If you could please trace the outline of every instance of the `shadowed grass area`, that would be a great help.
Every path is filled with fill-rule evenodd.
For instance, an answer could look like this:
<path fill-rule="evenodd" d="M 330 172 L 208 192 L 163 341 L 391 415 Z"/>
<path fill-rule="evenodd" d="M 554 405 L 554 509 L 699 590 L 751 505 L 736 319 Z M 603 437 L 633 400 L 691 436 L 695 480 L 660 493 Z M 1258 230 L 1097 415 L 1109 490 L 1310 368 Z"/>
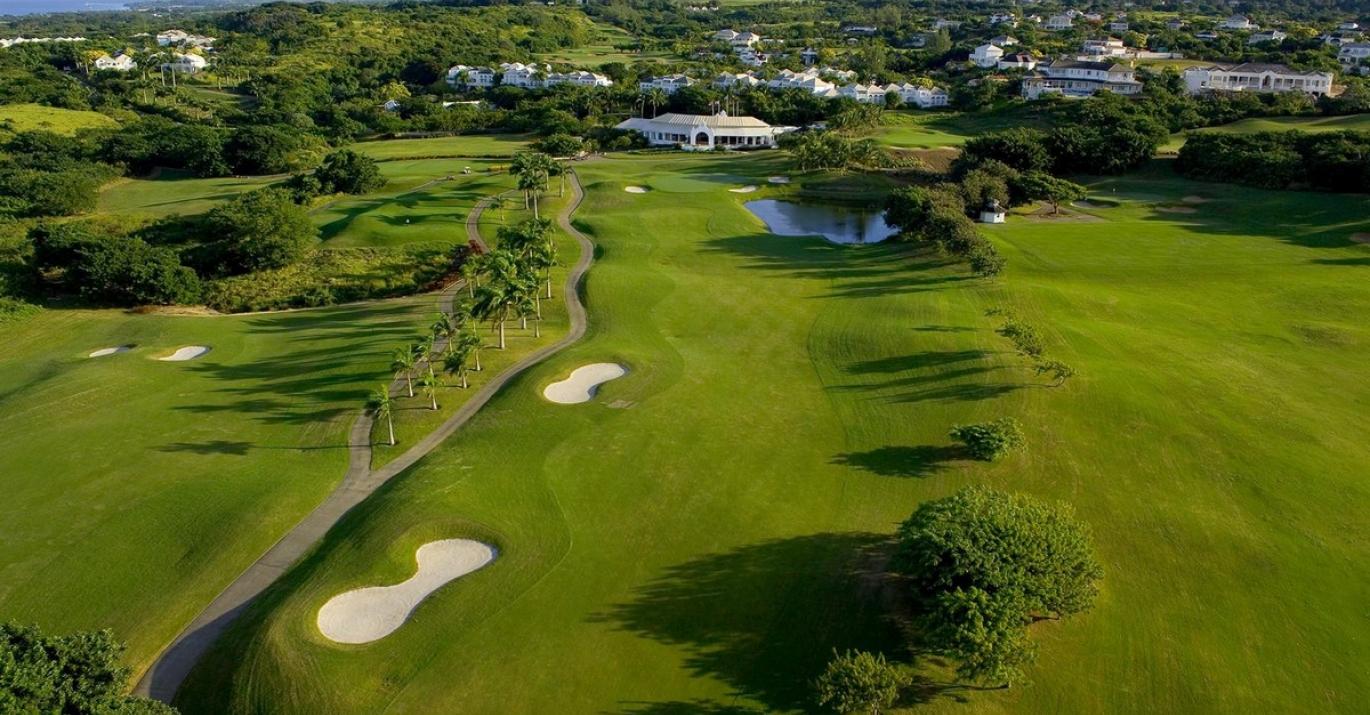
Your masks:
<path fill-rule="evenodd" d="M 1367 249 L 1348 238 L 1370 224 L 1367 198 L 1267 192 L 1182 181 L 1162 170 L 1091 183 L 1092 192 L 1117 206 L 1090 210 L 1091 223 L 1023 218 L 986 230 L 1011 262 L 1002 281 L 984 283 L 932 253 L 897 243 L 844 248 L 815 239 L 771 237 L 740 205 L 759 196 L 796 196 L 803 187 L 766 185 L 765 176 L 785 172 L 781 157 L 652 155 L 587 162 L 580 169 L 590 194 L 576 221 L 598 242 L 585 291 L 591 324 L 586 340 L 516 380 L 445 445 L 344 520 L 317 551 L 238 624 L 192 676 L 178 702 L 186 712 L 789 712 L 809 709 L 807 685 L 834 648 L 882 649 L 897 660 L 914 660 L 891 621 L 880 543 L 918 503 L 976 482 L 1070 502 L 1092 526 L 1107 573 L 1096 610 L 1071 622 L 1033 627 L 1042 652 L 1030 686 L 1000 692 L 947 688 L 945 663 L 918 659 L 920 707 L 931 711 L 1139 712 L 1356 711 L 1370 648 L 1353 627 L 1363 617 L 1370 552 L 1362 413 L 1370 396 Z M 450 537 L 480 538 L 500 547 L 500 561 L 433 594 L 395 634 L 361 649 L 329 645 L 313 627 L 316 609 L 340 590 L 405 578 L 418 544 Z M 1050 353 L 1080 371 L 1067 385 L 1050 389 L 998 334 L 985 309 L 1008 305 L 1045 334 Z M 949 427 L 1009 415 L 1025 423 L 1029 450 L 993 464 L 967 461 L 948 441 Z M 581 364 L 619 361 L 631 370 L 583 406 L 550 405 L 540 389 Z M 756 195 L 728 194 L 738 179 L 763 186 Z"/>
<path fill-rule="evenodd" d="M 127 662 L 139 669 L 208 601 L 340 481 L 347 464 L 347 430 L 372 388 L 387 376 L 389 344 L 416 331 L 434 309 L 431 298 L 420 297 L 365 305 L 239 317 L 132 315 L 118 311 L 50 310 L 1 330 L 6 348 L 0 355 L 0 507 L 0 614 L 55 631 L 110 628 L 130 644 Z M 194 362 L 172 363 L 155 360 L 189 344 L 213 348 Z M 88 359 L 94 349 L 132 344 L 129 352 Z"/>

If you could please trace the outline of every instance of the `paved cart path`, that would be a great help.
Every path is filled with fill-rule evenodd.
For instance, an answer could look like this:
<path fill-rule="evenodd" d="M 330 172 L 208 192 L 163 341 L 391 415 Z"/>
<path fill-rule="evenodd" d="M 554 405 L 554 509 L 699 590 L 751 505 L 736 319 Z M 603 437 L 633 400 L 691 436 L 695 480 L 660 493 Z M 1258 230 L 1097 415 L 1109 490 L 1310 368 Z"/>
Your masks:
<path fill-rule="evenodd" d="M 556 215 L 559 226 L 579 243 L 580 253 L 565 282 L 564 291 L 571 326 L 567 335 L 510 366 L 470 397 L 453 415 L 395 459 L 376 470 L 371 469 L 371 435 L 374 418 L 369 410 L 362 413 L 354 422 L 349 434 L 349 467 L 341 483 L 328 497 L 226 588 L 164 649 L 136 686 L 133 693 L 169 703 L 195 664 L 248 606 L 314 546 L 349 511 L 386 482 L 420 460 L 463 425 L 514 377 L 579 340 L 587 330 L 586 310 L 579 297 L 579 284 L 594 258 L 591 240 L 572 226 L 571 218 L 585 196 L 577 176 L 571 173 L 572 200 Z M 486 249 L 478 228 L 481 212 L 492 203 L 490 198 L 479 201 L 466 219 L 467 238 Z M 457 280 L 442 291 L 439 305 L 448 313 L 464 283 Z M 402 383 L 397 379 L 390 388 L 397 393 Z"/>

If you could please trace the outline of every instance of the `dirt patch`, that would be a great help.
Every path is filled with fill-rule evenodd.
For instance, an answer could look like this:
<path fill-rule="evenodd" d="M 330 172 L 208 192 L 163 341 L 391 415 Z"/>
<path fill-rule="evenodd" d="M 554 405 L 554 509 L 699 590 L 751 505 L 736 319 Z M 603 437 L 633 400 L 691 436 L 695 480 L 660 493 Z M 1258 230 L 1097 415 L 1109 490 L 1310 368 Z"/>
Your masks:
<path fill-rule="evenodd" d="M 1370 232 L 1357 232 L 1359 233 L 1352 234 L 1350 238 L 1354 242 L 1364 244 L 1370 244 Z"/>

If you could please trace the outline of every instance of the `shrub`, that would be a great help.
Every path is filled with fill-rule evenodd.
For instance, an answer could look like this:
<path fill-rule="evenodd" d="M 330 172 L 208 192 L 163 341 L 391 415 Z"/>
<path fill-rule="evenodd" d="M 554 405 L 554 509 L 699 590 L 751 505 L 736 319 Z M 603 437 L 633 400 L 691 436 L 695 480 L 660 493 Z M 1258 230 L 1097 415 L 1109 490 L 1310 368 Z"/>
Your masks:
<path fill-rule="evenodd" d="M 887 663 L 883 655 L 850 650 L 839 656 L 834 650 L 834 656 L 815 683 L 818 704 L 840 713 L 855 713 L 860 712 L 877 714 L 897 701 L 901 690 L 911 682 L 909 676 L 893 665 Z"/>
<path fill-rule="evenodd" d="M 908 576 L 918 610 L 917 615 L 929 648 L 958 659 L 958 673 L 962 678 L 1010 683 L 1023 679 L 1022 667 L 1031 662 L 1035 654 L 1025 632 L 1028 625 L 1039 618 L 1062 618 L 1088 610 L 1096 597 L 1102 573 L 1088 528 L 1077 521 L 1069 507 L 980 487 L 969 487 L 945 498 L 925 502 L 898 528 L 898 546 L 890 566 Z"/>
<path fill-rule="evenodd" d="M 381 189 L 387 182 L 375 160 L 350 150 L 343 149 L 329 154 L 314 174 L 321 187 L 320 193 L 364 194 Z"/>
<path fill-rule="evenodd" d="M 973 458 L 985 461 L 996 461 L 1011 452 L 1022 449 L 1025 444 L 1025 438 L 1020 424 L 1015 418 L 1005 417 L 992 422 L 953 427 L 950 433 L 951 438 L 964 444 L 968 452 Z"/>
<path fill-rule="evenodd" d="M 318 232 L 305 210 L 294 203 L 290 194 L 282 189 L 267 188 L 245 193 L 210 211 L 205 218 L 205 229 L 217 239 L 213 249 L 219 258 L 219 274 L 231 274 L 279 268 L 298 260 L 315 241 Z"/>
<path fill-rule="evenodd" d="M 997 330 L 998 334 L 1007 338 L 1012 342 L 1019 353 L 1032 358 L 1040 358 L 1045 352 L 1045 347 L 1043 339 L 1038 331 L 1032 326 L 1014 317 L 1008 317 L 1005 324 Z"/>

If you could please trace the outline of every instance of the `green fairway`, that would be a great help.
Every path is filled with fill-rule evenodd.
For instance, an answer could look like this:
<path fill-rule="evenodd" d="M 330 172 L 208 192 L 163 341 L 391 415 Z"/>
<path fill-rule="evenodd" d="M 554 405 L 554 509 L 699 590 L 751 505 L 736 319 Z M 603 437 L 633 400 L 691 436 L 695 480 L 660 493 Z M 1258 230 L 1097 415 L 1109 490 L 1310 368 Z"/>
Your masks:
<path fill-rule="evenodd" d="M 881 126 L 875 130 L 874 138 L 881 143 L 892 147 L 920 149 L 959 146 L 968 140 L 985 133 L 999 131 L 1018 126 L 1033 126 L 1044 122 L 1033 107 L 1017 107 L 1006 110 L 972 114 L 941 112 L 914 109 L 886 111 L 881 116 Z"/>
<path fill-rule="evenodd" d="M 372 389 L 388 376 L 389 349 L 425 330 L 436 302 L 420 297 L 368 305 L 239 317 L 132 315 L 118 311 L 52 310 L 2 329 L 5 348 L 0 354 L 0 492 L 0 522 L 6 525 L 0 545 L 0 614 L 57 631 L 110 628 L 130 644 L 128 662 L 140 670 L 196 612 L 339 482 L 347 465 L 346 431 Z M 189 363 L 156 360 L 186 345 L 209 345 L 210 353 Z M 131 352 L 89 359 L 92 350 L 133 343 Z"/>
<path fill-rule="evenodd" d="M 1199 132 L 1214 132 L 1244 134 L 1272 131 L 1302 131 L 1315 133 L 1337 131 L 1370 131 L 1370 114 L 1358 114 L 1342 116 L 1310 116 L 1255 118 L 1240 120 L 1229 124 L 1195 130 Z M 1176 134 L 1160 148 L 1163 150 L 1176 151 L 1184 144 L 1185 134 Z"/>
<path fill-rule="evenodd" d="M 440 241 L 464 244 L 467 239 L 464 226 L 466 216 L 480 198 L 512 188 L 512 179 L 505 173 L 490 173 L 493 163 L 478 161 L 455 162 L 450 160 L 389 161 L 381 164 L 382 172 L 390 182 L 379 192 L 365 196 L 341 199 L 315 211 L 313 217 L 326 247 L 391 247 L 410 243 Z M 469 168 L 472 173 L 464 175 L 463 170 Z"/>
<path fill-rule="evenodd" d="M 771 235 L 741 207 L 744 200 L 804 191 L 803 176 L 787 188 L 767 185 L 763 177 L 787 171 L 771 156 L 640 156 L 587 162 L 579 169 L 590 193 L 576 220 L 599 244 L 585 291 L 591 329 L 585 340 L 516 380 L 446 444 L 359 508 L 236 625 L 187 682 L 178 703 L 187 712 L 779 712 L 811 709 L 809 683 L 835 648 L 874 648 L 906 661 L 878 575 L 890 532 L 918 503 L 968 484 L 988 484 L 1070 502 L 1093 528 L 1107 576 L 1095 611 L 1065 623 L 1033 626 L 1042 653 L 1026 688 L 926 693 L 928 710 L 1064 712 L 1354 712 L 1370 685 L 1370 642 L 1359 636 L 1370 591 L 1364 407 L 1370 399 L 1369 249 L 1350 238 L 1370 229 L 1370 199 L 1197 184 L 1159 172 L 1092 183 L 1092 191 L 1119 204 L 1075 219 L 1015 218 L 987 230 L 1010 262 L 1005 278 L 990 284 L 915 248 L 897 244 L 855 247 Z M 398 582 L 412 574 L 416 546 L 452 536 L 483 539 L 500 548 L 497 561 L 432 595 L 397 632 L 368 646 L 338 646 L 323 639 L 314 625 L 317 608 L 343 589 Z M 1048 389 L 998 335 L 985 309 L 1009 306 L 1046 333 L 1050 352 L 1080 371 L 1067 386 Z M 962 461 L 945 436 L 951 425 L 1008 415 L 1025 423 L 1030 449 L 993 465 Z M 630 369 L 586 405 L 558 406 L 542 399 L 541 388 L 590 362 L 620 362 Z M 763 187 L 749 196 L 726 192 L 739 178 Z M 929 678 L 946 678 L 946 669 L 920 661 Z"/>
<path fill-rule="evenodd" d="M 33 104 L 8 104 L 0 106 L 0 131 L 7 130 L 18 132 L 39 130 L 68 135 L 74 134 L 78 129 L 116 127 L 118 122 L 108 116 L 96 112 L 65 109 Z"/>
<path fill-rule="evenodd" d="M 542 62 L 553 63 L 563 63 L 593 69 L 607 63 L 615 62 L 629 64 L 635 62 L 663 60 L 669 57 L 669 53 L 662 51 L 644 52 L 618 49 L 618 47 L 633 45 L 637 40 L 630 33 L 616 26 L 593 22 L 591 42 L 582 46 L 537 54 L 537 59 Z"/>
<path fill-rule="evenodd" d="M 186 215 L 202 213 L 242 193 L 274 184 L 284 178 L 280 176 L 245 177 L 193 178 L 179 172 L 163 171 L 156 178 L 142 179 L 119 179 L 105 186 L 98 197 L 97 212 L 113 214 L 137 214 L 157 217 L 175 215 Z"/>
<path fill-rule="evenodd" d="M 487 134 L 387 140 L 363 142 L 351 145 L 348 148 L 381 161 L 400 159 L 422 159 L 452 157 L 505 157 L 527 149 L 531 136 L 523 134 Z"/>

